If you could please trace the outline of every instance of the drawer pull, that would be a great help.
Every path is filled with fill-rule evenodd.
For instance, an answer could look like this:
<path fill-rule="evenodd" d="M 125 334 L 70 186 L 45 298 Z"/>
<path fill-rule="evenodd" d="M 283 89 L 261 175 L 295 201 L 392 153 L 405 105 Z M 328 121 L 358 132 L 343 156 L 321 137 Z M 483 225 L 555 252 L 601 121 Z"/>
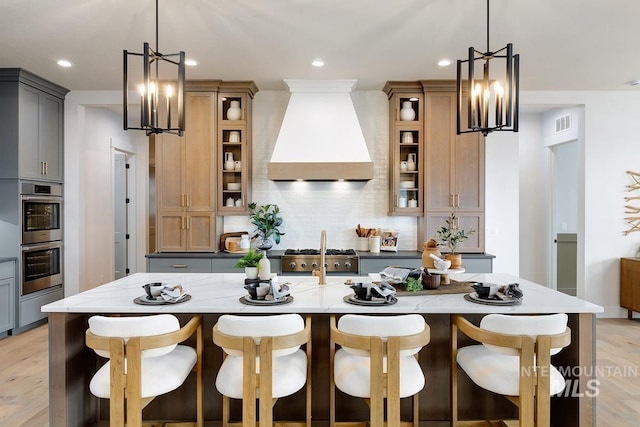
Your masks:
<path fill-rule="evenodd" d="M 174 264 L 173 263 L 172 268 L 186 268 L 189 267 L 185 264 Z"/>

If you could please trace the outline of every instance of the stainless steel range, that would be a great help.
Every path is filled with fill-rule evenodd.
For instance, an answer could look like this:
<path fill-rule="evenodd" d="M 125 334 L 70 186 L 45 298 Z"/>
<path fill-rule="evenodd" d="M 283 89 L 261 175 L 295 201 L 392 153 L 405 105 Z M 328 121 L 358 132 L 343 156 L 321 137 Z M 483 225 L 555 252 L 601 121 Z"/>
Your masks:
<path fill-rule="evenodd" d="M 287 249 L 281 259 L 281 268 L 283 274 L 292 273 L 311 273 L 320 267 L 321 252 L 317 249 Z M 325 265 L 327 274 L 358 274 L 359 270 L 359 260 L 357 252 L 352 249 L 327 249 L 325 252 Z"/>

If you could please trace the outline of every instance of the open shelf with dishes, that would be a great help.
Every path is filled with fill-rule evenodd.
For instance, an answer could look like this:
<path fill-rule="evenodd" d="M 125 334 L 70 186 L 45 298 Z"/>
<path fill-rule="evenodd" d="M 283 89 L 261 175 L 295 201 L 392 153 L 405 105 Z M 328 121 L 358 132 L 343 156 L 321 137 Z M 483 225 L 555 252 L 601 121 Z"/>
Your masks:
<path fill-rule="evenodd" d="M 219 215 L 241 215 L 248 214 L 248 205 L 250 201 L 251 171 L 251 154 L 252 150 L 251 137 L 251 105 L 253 96 L 257 89 L 252 82 L 222 82 L 218 97 L 218 118 L 217 123 L 218 135 L 218 191 L 217 210 Z"/>
<path fill-rule="evenodd" d="M 421 86 L 415 82 L 388 82 L 384 89 L 389 98 L 390 126 L 390 158 L 389 215 L 421 216 L 424 210 L 423 201 L 423 176 L 424 116 L 424 97 Z"/>

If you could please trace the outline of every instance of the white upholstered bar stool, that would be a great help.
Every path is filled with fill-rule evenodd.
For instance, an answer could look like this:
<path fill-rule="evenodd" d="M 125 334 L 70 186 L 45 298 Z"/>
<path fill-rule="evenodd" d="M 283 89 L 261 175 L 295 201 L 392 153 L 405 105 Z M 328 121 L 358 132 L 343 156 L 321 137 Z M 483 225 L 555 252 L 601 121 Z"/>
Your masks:
<path fill-rule="evenodd" d="M 548 427 L 550 423 L 550 396 L 561 392 L 565 386 L 565 380 L 561 374 L 551 363 L 551 357 L 571 343 L 571 332 L 567 325 L 568 316 L 564 314 L 518 316 L 514 315 L 490 314 L 482 318 L 479 328 L 460 315 L 452 315 L 452 363 L 451 396 L 453 426 L 477 426 L 494 425 L 485 420 L 473 421 L 458 421 L 458 366 L 467 374 L 474 383 L 482 388 L 503 396 L 518 407 L 519 418 L 516 423 L 521 427 Z M 458 348 L 458 330 L 481 344 Z"/>
<path fill-rule="evenodd" d="M 203 427 L 202 386 L 202 366 L 201 362 L 203 349 L 201 316 L 195 316 L 181 329 L 178 318 L 169 314 L 126 317 L 116 317 L 94 316 L 89 319 L 89 328 L 86 332 L 86 344 L 99 355 L 110 359 L 94 375 L 90 382 L 90 390 L 96 397 L 110 399 L 110 426 L 120 426 L 135 427 L 142 426 L 142 409 L 157 396 L 173 391 L 182 385 L 193 370 L 196 374 L 196 422 L 190 424 Z M 179 344 L 196 334 L 196 348 Z"/>
<path fill-rule="evenodd" d="M 415 314 L 388 316 L 356 315 L 348 314 L 340 317 L 337 324 L 335 316 L 330 317 L 330 384 L 330 426 L 365 424 L 375 427 L 384 427 L 385 400 L 386 400 L 387 426 L 411 425 L 417 427 L 419 422 L 419 392 L 425 386 L 425 377 L 417 359 L 419 351 L 430 342 L 430 329 L 421 315 Z M 369 405 L 370 417 L 364 423 L 342 422 L 336 421 L 336 388 L 349 395 L 365 399 Z M 413 396 L 413 419 L 408 422 L 401 422 L 400 411 L 400 399 Z M 336 345 L 341 347 L 336 351 Z"/>
<path fill-rule="evenodd" d="M 238 423 L 230 423 L 230 398 L 242 400 L 242 426 L 256 427 L 258 418 L 260 427 L 272 427 L 274 423 L 272 409 L 279 398 L 292 395 L 306 386 L 306 416 L 304 422 L 276 421 L 275 426 L 281 423 L 288 426 L 303 425 L 310 427 L 311 423 L 311 320 L 308 316 L 305 321 L 299 314 L 280 314 L 264 316 L 251 316 L 221 315 L 213 329 L 213 342 L 224 350 L 224 359 L 216 379 L 216 387 L 223 396 L 223 427 Z M 256 419 L 256 398 L 259 403 Z M 303 344 L 305 351 L 300 348 Z"/>

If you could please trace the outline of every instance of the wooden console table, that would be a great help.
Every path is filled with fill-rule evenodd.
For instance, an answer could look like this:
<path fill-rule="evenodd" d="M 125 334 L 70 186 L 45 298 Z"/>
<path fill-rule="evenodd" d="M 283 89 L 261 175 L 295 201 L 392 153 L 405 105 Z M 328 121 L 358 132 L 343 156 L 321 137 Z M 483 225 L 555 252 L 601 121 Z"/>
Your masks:
<path fill-rule="evenodd" d="M 621 258 L 620 263 L 620 305 L 628 310 L 628 318 L 632 320 L 633 311 L 640 312 L 640 258 Z"/>

